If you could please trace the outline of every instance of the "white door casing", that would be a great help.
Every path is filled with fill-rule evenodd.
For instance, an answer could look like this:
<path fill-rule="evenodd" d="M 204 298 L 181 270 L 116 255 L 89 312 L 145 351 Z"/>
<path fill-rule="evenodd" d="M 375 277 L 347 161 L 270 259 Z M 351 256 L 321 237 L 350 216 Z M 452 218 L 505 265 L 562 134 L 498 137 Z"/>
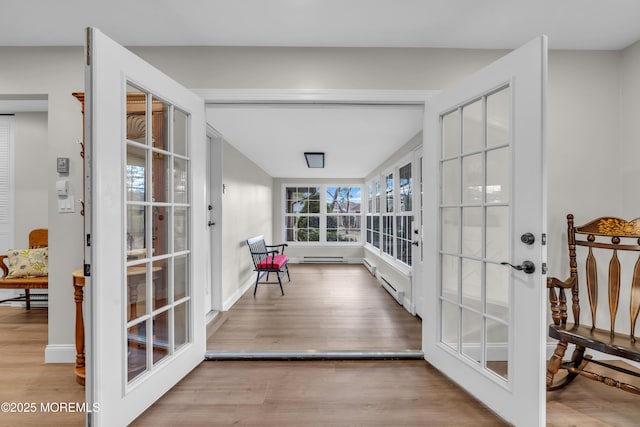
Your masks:
<path fill-rule="evenodd" d="M 205 351 L 204 310 L 205 271 L 193 267 L 205 265 L 208 252 L 204 237 L 207 232 L 205 188 L 206 145 L 205 143 L 204 101 L 95 29 L 89 27 L 87 34 L 85 148 L 85 230 L 87 237 L 85 252 L 85 270 L 90 269 L 90 276 L 86 278 L 87 381 L 87 402 L 93 411 L 88 414 L 92 426 L 126 426 L 203 360 Z M 127 140 L 127 92 L 132 88 L 145 93 L 147 129 L 152 129 L 152 100 L 160 100 L 166 114 L 166 147 L 157 148 L 148 135 L 140 142 Z M 139 201 L 128 198 L 126 176 L 132 152 L 141 153 L 141 165 L 147 168 L 142 186 L 151 194 L 153 160 L 165 159 L 164 188 L 168 195 L 166 203 L 147 194 Z M 142 257 L 132 259 L 126 227 L 131 206 L 142 212 Z M 131 316 L 133 296 L 127 286 L 132 266 L 143 271 L 145 301 L 138 304 L 137 316 Z M 155 241 L 159 228 L 165 228 L 167 249 L 158 250 Z M 132 354 L 135 350 L 141 354 L 142 372 L 132 374 Z M 155 281 L 160 274 L 168 289 L 164 297 L 159 297 L 162 286 Z M 187 244 L 175 234 L 181 226 L 186 227 Z M 189 183 L 183 197 L 179 197 L 178 183 Z M 137 335 L 132 332 L 138 319 L 143 319 Z M 186 213 L 183 225 L 178 222 L 178 212 Z M 161 325 L 165 325 L 166 338 L 160 338 Z M 178 147 L 178 140 L 184 140 L 184 153 Z M 178 283 L 185 283 L 185 292 L 178 288 Z M 182 137 L 175 136 L 176 129 L 182 130 Z"/>
<path fill-rule="evenodd" d="M 544 273 L 543 265 L 546 261 L 546 247 L 542 244 L 546 226 L 546 204 L 543 148 L 547 55 L 547 39 L 542 36 L 509 54 L 427 102 L 424 140 L 425 219 L 425 282 L 426 316 L 423 320 L 423 350 L 428 361 L 475 396 L 507 421 L 519 426 L 541 426 L 545 424 L 544 352 L 546 323 Z M 489 147 L 487 112 L 495 94 L 508 100 L 506 117 L 508 130 L 505 140 Z M 465 130 L 475 125 L 464 119 L 467 110 L 471 118 L 477 115 L 481 129 L 478 147 L 465 147 Z M 494 285 L 502 280 L 504 311 L 495 315 L 493 298 Z M 533 261 L 537 269 L 532 275 L 499 264 L 506 262 L 520 265 L 525 260 Z M 519 236 L 529 231 L 537 238 L 533 245 L 522 244 Z M 489 325 L 502 332 L 502 339 L 496 340 Z M 501 197 L 488 194 L 497 189 L 502 192 Z M 454 150 L 450 150 L 451 140 L 459 141 Z M 491 215 L 492 223 L 489 229 L 487 219 Z"/>

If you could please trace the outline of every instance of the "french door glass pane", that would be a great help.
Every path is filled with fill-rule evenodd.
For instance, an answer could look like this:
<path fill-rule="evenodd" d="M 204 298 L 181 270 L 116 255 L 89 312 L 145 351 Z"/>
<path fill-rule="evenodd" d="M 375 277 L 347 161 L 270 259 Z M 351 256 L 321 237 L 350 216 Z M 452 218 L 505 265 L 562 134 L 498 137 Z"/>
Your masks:
<path fill-rule="evenodd" d="M 188 160 L 180 158 L 175 158 L 174 163 L 173 176 L 174 174 L 174 203 L 188 203 L 188 190 L 189 192 L 188 183 Z"/>
<path fill-rule="evenodd" d="M 147 350 L 146 339 L 146 328 L 147 322 L 144 321 L 128 328 L 127 329 L 127 377 L 129 382 L 138 377 L 138 376 L 146 371 L 147 367 L 146 348 Z"/>
<path fill-rule="evenodd" d="M 459 243 L 459 235 L 460 231 L 459 224 L 459 208 L 443 208 L 441 212 L 441 219 L 442 223 L 441 227 L 442 239 L 442 251 L 446 253 L 458 254 L 460 252 Z"/>
<path fill-rule="evenodd" d="M 126 317 L 128 382 L 132 381 L 147 371 L 152 371 L 158 362 L 172 357 L 175 348 L 189 342 L 188 328 L 190 309 L 190 258 L 189 153 L 189 116 L 178 110 L 172 105 L 133 85 L 127 85 L 127 138 L 123 142 L 127 148 L 125 179 L 127 184 L 126 201 L 127 256 L 124 262 L 127 273 L 127 310 Z M 175 304 L 180 307 L 176 317 Z M 176 336 L 179 342 L 171 344 Z"/>
<path fill-rule="evenodd" d="M 178 301 L 184 298 L 188 295 L 188 289 L 187 285 L 189 282 L 189 272 L 188 268 L 189 264 L 189 255 L 182 255 L 174 258 L 174 301 Z"/>
<path fill-rule="evenodd" d="M 460 114 L 458 110 L 456 110 L 442 117 L 442 157 L 446 159 L 451 157 L 456 156 L 460 153 Z"/>
<path fill-rule="evenodd" d="M 482 99 L 471 104 L 467 105 L 462 109 L 463 123 L 463 153 L 468 153 L 477 151 L 482 149 L 484 143 L 483 126 L 482 117 L 483 119 L 482 103 Z"/>
<path fill-rule="evenodd" d="M 147 314 L 147 273 L 146 264 L 139 265 L 133 266 L 127 268 L 127 293 L 128 303 L 127 301 L 128 312 L 127 321 L 133 321 Z"/>
<path fill-rule="evenodd" d="M 509 288 L 509 271 L 503 265 L 491 263 L 486 263 L 486 306 L 485 310 L 487 314 L 506 322 L 508 321 L 509 309 L 509 299 L 510 295 Z"/>
<path fill-rule="evenodd" d="M 169 112 L 170 106 L 157 98 L 152 98 L 152 146 L 161 150 L 168 150 L 169 136 L 168 125 L 169 127 Z"/>
<path fill-rule="evenodd" d="M 132 141 L 138 142 L 142 144 L 147 144 L 147 133 L 146 106 L 147 94 L 132 85 L 127 85 L 127 106 L 126 129 L 126 139 Z"/>
<path fill-rule="evenodd" d="M 152 283 L 152 307 L 154 311 L 163 307 L 169 303 L 169 271 L 168 267 L 169 263 L 167 258 L 162 260 L 154 261 L 152 265 L 152 274 L 153 278 Z"/>
<path fill-rule="evenodd" d="M 189 314 L 189 306 L 185 303 L 175 306 L 174 311 L 174 349 L 178 349 L 186 343 L 188 342 L 189 332 L 188 322 Z"/>
<path fill-rule="evenodd" d="M 498 148 L 487 152 L 487 170 L 486 203 L 509 203 L 510 199 L 511 177 L 511 172 L 509 168 L 511 151 L 509 147 Z"/>
<path fill-rule="evenodd" d="M 442 297 L 455 302 L 458 302 L 459 288 L 459 281 L 458 277 L 459 269 L 459 262 L 460 258 L 456 256 L 446 255 L 442 255 Z"/>
<path fill-rule="evenodd" d="M 457 351 L 459 350 L 459 322 L 460 316 L 459 311 L 459 307 L 444 300 L 441 307 L 442 314 L 441 341 L 444 344 Z"/>
<path fill-rule="evenodd" d="M 509 259 L 510 238 L 509 227 L 509 207 L 505 206 L 490 206 L 486 208 L 486 215 L 487 219 L 486 224 L 486 258 L 493 261 L 500 262 Z"/>
<path fill-rule="evenodd" d="M 144 201 L 146 196 L 146 157 L 146 150 L 137 146 L 131 145 L 127 145 L 127 175 L 126 179 L 127 187 L 127 201 Z"/>
<path fill-rule="evenodd" d="M 486 320 L 486 329 L 485 334 L 487 343 L 486 368 L 494 372 L 506 380 L 508 377 L 508 359 L 505 354 L 508 350 L 508 325 L 504 323 L 488 318 Z"/>
<path fill-rule="evenodd" d="M 511 128 L 511 87 L 506 87 L 487 96 L 487 127 L 486 131 L 487 135 L 487 147 L 491 147 L 509 144 Z"/>
<path fill-rule="evenodd" d="M 128 256 L 133 258 L 137 256 L 145 257 L 147 253 L 143 250 L 146 248 L 146 206 L 134 204 L 129 204 L 127 207 L 126 217 L 127 223 L 127 237 L 126 237 Z"/>
<path fill-rule="evenodd" d="M 462 353 L 479 364 L 482 359 L 483 344 L 482 346 L 483 328 L 483 319 L 482 315 L 468 309 L 462 308 Z"/>
<path fill-rule="evenodd" d="M 510 287 L 509 271 L 498 263 L 510 257 L 511 174 L 510 121 L 510 89 L 506 88 L 490 93 L 441 117 L 442 153 L 440 162 L 441 182 L 441 302 L 442 342 L 470 360 L 477 362 L 478 369 L 486 369 L 503 378 L 507 378 L 508 364 L 508 331 Z"/>
<path fill-rule="evenodd" d="M 484 179 L 483 158 L 482 154 L 476 154 L 474 155 L 463 157 L 462 168 L 462 202 L 465 204 L 477 204 L 482 202 L 482 198 L 484 186 Z"/>
<path fill-rule="evenodd" d="M 462 304 L 482 312 L 482 263 L 479 261 L 462 258 Z"/>
<path fill-rule="evenodd" d="M 460 175 L 459 160 L 457 159 L 443 161 L 441 166 L 442 170 L 442 204 L 447 205 L 454 205 L 460 203 Z"/>
<path fill-rule="evenodd" d="M 152 237 L 153 256 L 160 256 L 169 253 L 170 249 L 170 244 L 169 240 L 171 233 L 171 229 L 170 208 L 166 206 L 156 206 L 152 208 L 153 215 L 151 219 L 153 232 Z"/>
<path fill-rule="evenodd" d="M 482 255 L 483 224 L 482 211 L 483 211 L 481 207 L 463 207 L 462 212 L 462 254 L 472 257 L 481 257 Z"/>
<path fill-rule="evenodd" d="M 153 202 L 169 202 L 169 185 L 168 180 L 169 176 L 170 160 L 169 156 L 161 153 L 154 152 L 151 154 L 152 158 L 152 182 Z"/>
<path fill-rule="evenodd" d="M 187 129 L 187 115 L 178 109 L 174 109 L 174 119 L 173 134 L 174 138 L 173 142 L 174 146 L 174 153 L 181 156 L 187 156 L 187 142 L 188 138 Z"/>
<path fill-rule="evenodd" d="M 153 364 L 155 364 L 169 355 L 169 335 L 168 333 L 170 329 L 169 316 L 169 311 L 167 310 L 153 317 Z"/>

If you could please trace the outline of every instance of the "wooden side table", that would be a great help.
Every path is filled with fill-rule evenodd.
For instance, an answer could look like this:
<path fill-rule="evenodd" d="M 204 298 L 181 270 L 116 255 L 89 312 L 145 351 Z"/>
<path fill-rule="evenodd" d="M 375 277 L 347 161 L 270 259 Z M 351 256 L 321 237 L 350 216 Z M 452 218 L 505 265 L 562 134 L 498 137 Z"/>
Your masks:
<path fill-rule="evenodd" d="M 83 269 L 77 269 L 72 272 L 74 292 L 74 298 L 76 309 L 75 341 L 76 351 L 76 360 L 74 369 L 76 377 L 76 381 L 81 385 L 85 385 L 85 343 L 83 312 L 83 298 L 85 282 L 84 273 Z"/>

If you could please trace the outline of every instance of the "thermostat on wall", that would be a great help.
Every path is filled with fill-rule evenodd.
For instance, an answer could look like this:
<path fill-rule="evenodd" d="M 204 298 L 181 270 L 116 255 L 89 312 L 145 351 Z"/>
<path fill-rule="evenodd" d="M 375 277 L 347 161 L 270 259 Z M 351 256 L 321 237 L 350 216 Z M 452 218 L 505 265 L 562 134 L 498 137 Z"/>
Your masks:
<path fill-rule="evenodd" d="M 57 160 L 57 173 L 62 174 L 68 174 L 69 172 L 69 158 L 65 157 L 58 157 Z"/>

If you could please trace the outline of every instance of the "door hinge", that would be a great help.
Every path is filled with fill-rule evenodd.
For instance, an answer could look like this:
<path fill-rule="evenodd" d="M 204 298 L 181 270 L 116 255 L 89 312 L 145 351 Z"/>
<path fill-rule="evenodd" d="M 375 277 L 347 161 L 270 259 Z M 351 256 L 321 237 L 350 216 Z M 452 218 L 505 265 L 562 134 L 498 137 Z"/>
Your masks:
<path fill-rule="evenodd" d="M 87 234 L 86 237 L 86 245 L 87 247 L 91 247 L 91 234 Z"/>
<path fill-rule="evenodd" d="M 546 233 L 542 233 L 541 238 L 541 243 L 543 246 L 546 245 L 547 237 Z"/>
<path fill-rule="evenodd" d="M 547 263 L 542 263 L 541 270 L 542 270 L 542 274 L 546 274 L 547 272 Z"/>
<path fill-rule="evenodd" d="M 84 264 L 84 276 L 86 277 L 90 277 L 91 275 L 91 265 L 89 264 Z"/>
<path fill-rule="evenodd" d="M 86 43 L 87 47 L 86 56 L 86 65 L 89 66 L 91 65 L 91 28 L 87 26 L 86 31 Z"/>

